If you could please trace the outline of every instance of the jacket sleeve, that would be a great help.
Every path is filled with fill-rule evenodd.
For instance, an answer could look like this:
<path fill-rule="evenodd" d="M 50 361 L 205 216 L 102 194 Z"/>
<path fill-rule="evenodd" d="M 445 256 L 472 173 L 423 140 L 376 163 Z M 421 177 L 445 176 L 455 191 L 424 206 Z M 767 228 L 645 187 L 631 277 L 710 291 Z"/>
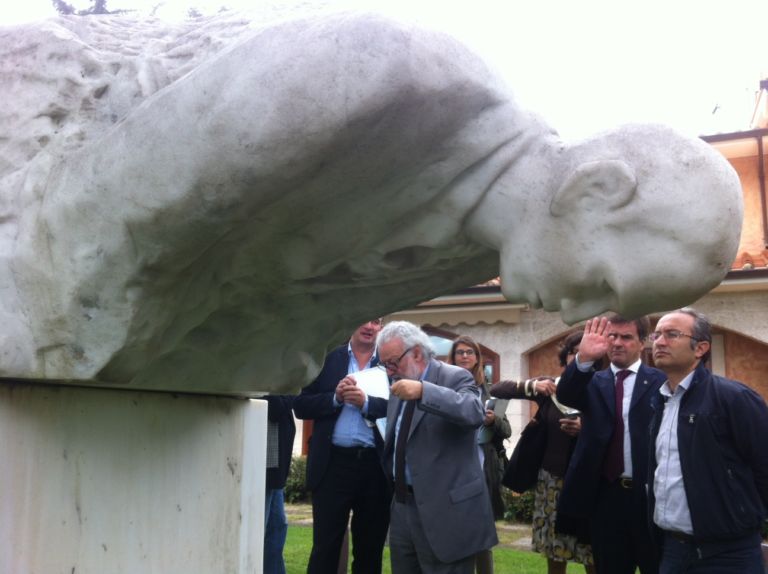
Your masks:
<path fill-rule="evenodd" d="M 493 397 L 503 399 L 525 399 L 537 402 L 537 395 L 532 394 L 528 395 L 525 394 L 525 381 L 517 381 L 510 380 L 506 381 L 501 381 L 489 387 L 489 394 Z"/>
<path fill-rule="evenodd" d="M 422 397 L 417 405 L 426 412 L 445 418 L 458 425 L 476 428 L 480 426 L 484 420 L 485 412 L 480 396 L 480 390 L 470 373 L 466 370 L 466 375 L 459 373 L 460 380 L 451 387 L 441 386 L 427 381 L 423 381 Z"/>
<path fill-rule="evenodd" d="M 559 402 L 563 404 L 583 412 L 588 412 L 587 388 L 594 375 L 595 371 L 591 369 L 587 372 L 582 372 L 577 368 L 576 361 L 572 361 L 566 368 L 561 377 L 557 386 L 556 395 Z"/>
<path fill-rule="evenodd" d="M 730 428 L 737 449 L 752 471 L 755 483 L 765 508 L 768 509 L 768 449 L 765 445 L 765 438 L 768 434 L 768 407 L 762 397 L 746 386 L 741 385 L 728 399 Z"/>
<path fill-rule="evenodd" d="M 530 397 L 525 397 L 524 386 L 525 381 L 504 380 L 490 386 L 489 393 L 492 397 L 503 399 L 515 399 L 532 398 Z"/>
<path fill-rule="evenodd" d="M 333 399 L 336 387 L 340 379 L 336 380 L 333 367 L 335 363 L 331 354 L 329 354 L 320 373 L 314 381 L 303 389 L 293 402 L 293 407 L 296 417 L 300 419 L 311 419 L 316 420 L 320 418 L 334 416 L 341 407 L 335 406 Z"/>

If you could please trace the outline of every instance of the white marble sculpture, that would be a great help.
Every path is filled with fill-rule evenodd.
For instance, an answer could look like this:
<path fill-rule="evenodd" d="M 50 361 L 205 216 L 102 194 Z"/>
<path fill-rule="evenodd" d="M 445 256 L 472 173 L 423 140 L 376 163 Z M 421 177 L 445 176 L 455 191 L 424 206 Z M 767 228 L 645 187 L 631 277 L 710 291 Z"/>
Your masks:
<path fill-rule="evenodd" d="M 242 394 L 296 389 L 315 371 L 327 346 L 365 320 L 500 275 L 506 298 L 560 313 L 569 323 L 608 309 L 630 314 L 666 309 L 693 301 L 720 282 L 737 250 L 742 214 L 740 183 L 727 162 L 705 144 L 657 126 L 629 126 L 574 144 L 563 143 L 538 117 L 518 108 L 508 88 L 475 56 L 451 37 L 372 15 L 345 14 L 296 20 L 261 27 L 230 17 L 175 25 L 127 19 L 71 17 L 0 30 L 0 343 L 0 377 L 86 382 L 130 388 Z"/>

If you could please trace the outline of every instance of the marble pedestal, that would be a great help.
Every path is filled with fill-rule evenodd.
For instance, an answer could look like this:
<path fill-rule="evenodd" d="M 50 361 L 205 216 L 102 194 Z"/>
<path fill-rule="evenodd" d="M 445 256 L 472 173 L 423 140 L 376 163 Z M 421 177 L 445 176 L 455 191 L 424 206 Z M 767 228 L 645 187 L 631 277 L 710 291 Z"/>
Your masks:
<path fill-rule="evenodd" d="M 54 573 L 79 574 L 246 574 L 262 572 L 264 477 L 266 440 L 266 402 L 217 397 L 4 383 L 0 387 L 0 474 L 0 572 L 10 574 Z"/>

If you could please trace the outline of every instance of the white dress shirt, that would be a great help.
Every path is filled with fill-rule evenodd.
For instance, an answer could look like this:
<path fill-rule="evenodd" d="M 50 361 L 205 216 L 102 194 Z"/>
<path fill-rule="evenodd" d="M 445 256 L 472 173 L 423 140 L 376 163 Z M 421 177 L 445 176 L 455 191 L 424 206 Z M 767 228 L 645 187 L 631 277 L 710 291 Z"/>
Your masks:
<path fill-rule="evenodd" d="M 654 521 L 661 529 L 681 532 L 692 535 L 693 530 L 680 462 L 678 442 L 678 419 L 681 399 L 691 383 L 694 373 L 692 372 L 681 381 L 672 393 L 667 381 L 660 389 L 660 393 L 667 398 L 660 427 L 655 444 L 657 467 L 654 474 L 654 492 L 655 496 Z"/>
<path fill-rule="evenodd" d="M 624 469 L 621 476 L 623 477 L 632 478 L 632 455 L 630 431 L 629 418 L 629 413 L 634 387 L 641 361 L 639 359 L 627 368 L 631 373 L 623 380 L 623 393 L 622 412 L 624 435 L 623 443 L 624 465 Z M 618 371 L 623 370 L 611 364 L 611 369 L 615 378 Z"/>
<path fill-rule="evenodd" d="M 632 469 L 631 440 L 629 422 L 629 411 L 637 373 L 641 364 L 641 360 L 640 359 L 625 369 L 623 369 L 611 364 L 610 368 L 614 376 L 614 381 L 618 371 L 629 369 L 630 373 L 623 382 L 623 391 L 622 413 L 624 432 L 623 448 L 624 454 L 624 468 L 621 477 L 632 478 Z M 576 358 L 578 370 L 585 372 L 589 371 L 594 362 L 578 362 L 578 354 Z"/>

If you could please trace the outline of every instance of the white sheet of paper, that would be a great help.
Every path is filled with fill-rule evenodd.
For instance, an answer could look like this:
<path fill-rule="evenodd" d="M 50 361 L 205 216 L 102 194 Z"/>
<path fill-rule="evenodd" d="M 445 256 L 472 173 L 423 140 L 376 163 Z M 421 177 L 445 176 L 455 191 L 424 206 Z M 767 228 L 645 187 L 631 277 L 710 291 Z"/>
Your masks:
<path fill-rule="evenodd" d="M 389 387 L 389 381 L 385 371 L 377 368 L 371 368 L 351 374 L 357 384 L 367 395 L 377 397 L 388 399 L 390 394 Z"/>
<path fill-rule="evenodd" d="M 378 397 L 388 399 L 390 394 L 389 385 L 389 380 L 384 370 L 377 368 L 372 368 L 354 373 L 353 376 L 358 386 L 369 396 Z M 386 437 L 386 416 L 376 420 L 375 423 L 381 435 L 382 439 Z"/>

